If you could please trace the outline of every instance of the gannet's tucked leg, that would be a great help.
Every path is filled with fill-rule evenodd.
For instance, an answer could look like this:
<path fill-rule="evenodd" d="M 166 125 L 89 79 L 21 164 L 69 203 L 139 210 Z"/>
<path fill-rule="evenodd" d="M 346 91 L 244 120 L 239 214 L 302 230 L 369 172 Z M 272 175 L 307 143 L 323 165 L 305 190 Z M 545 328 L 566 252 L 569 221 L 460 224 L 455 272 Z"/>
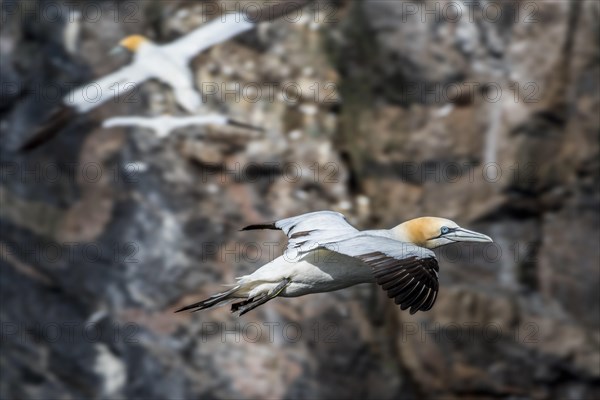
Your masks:
<path fill-rule="evenodd" d="M 291 278 L 286 278 L 281 282 L 274 288 L 268 292 L 255 297 L 250 298 L 241 302 L 231 304 L 231 312 L 236 314 L 240 316 L 276 297 L 291 283 Z"/>
<path fill-rule="evenodd" d="M 208 299 L 189 305 L 179 309 L 174 312 L 179 312 L 194 309 L 193 312 L 199 311 L 211 307 L 235 297 L 235 294 L 238 289 L 240 289 L 240 285 L 238 285 L 225 292 L 218 293 L 209 297 Z"/>

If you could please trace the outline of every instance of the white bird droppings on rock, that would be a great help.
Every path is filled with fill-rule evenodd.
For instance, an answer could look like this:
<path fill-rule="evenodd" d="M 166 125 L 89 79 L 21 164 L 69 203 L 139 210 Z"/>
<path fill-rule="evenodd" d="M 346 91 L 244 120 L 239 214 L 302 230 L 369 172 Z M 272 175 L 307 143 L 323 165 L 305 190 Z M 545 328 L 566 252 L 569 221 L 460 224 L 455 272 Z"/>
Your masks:
<path fill-rule="evenodd" d="M 302 138 L 303 134 L 303 133 L 301 130 L 297 129 L 296 130 L 292 130 L 288 135 L 290 140 L 295 141 L 296 141 Z"/>
<path fill-rule="evenodd" d="M 309 116 L 313 116 L 317 114 L 318 110 L 317 106 L 313 104 L 302 104 L 300 107 L 300 111 L 304 114 Z"/>
<path fill-rule="evenodd" d="M 120 393 L 127 379 L 127 371 L 123 362 L 111 352 L 107 345 L 98 342 L 95 346 L 97 353 L 93 370 L 102 378 L 102 392 L 105 397 L 113 397 Z"/>
<path fill-rule="evenodd" d="M 140 161 L 137 161 L 133 162 L 126 163 L 123 168 L 128 172 L 133 173 L 142 172 L 146 172 L 148 169 L 148 164 L 144 162 Z"/>
<path fill-rule="evenodd" d="M 76 10 L 71 10 L 69 13 L 69 17 L 68 22 L 65 27 L 63 32 L 64 38 L 64 42 L 66 50 L 71 54 L 77 54 L 77 40 L 79 36 L 81 25 L 80 21 L 81 19 L 81 13 Z"/>

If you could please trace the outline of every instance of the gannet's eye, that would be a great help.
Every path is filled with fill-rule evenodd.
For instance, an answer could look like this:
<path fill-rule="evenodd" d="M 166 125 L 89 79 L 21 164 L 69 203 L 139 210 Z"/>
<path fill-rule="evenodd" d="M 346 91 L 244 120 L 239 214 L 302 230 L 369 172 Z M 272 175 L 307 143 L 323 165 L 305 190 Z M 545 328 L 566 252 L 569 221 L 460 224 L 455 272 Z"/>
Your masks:
<path fill-rule="evenodd" d="M 441 228 L 441 232 L 442 234 L 446 234 L 451 230 L 448 227 L 444 226 L 442 227 Z"/>

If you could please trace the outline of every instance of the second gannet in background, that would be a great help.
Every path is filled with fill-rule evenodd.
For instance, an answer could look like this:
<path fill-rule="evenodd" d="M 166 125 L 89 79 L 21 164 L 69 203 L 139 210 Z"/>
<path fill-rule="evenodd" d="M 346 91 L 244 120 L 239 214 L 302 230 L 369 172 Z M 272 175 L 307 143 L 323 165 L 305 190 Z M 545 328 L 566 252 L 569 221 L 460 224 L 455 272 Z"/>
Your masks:
<path fill-rule="evenodd" d="M 258 131 L 263 131 L 263 129 L 255 126 L 234 120 L 224 115 L 218 114 L 206 114 L 208 115 L 190 116 L 177 116 L 165 115 L 154 117 L 128 116 L 115 117 L 105 120 L 102 125 L 105 128 L 109 128 L 123 126 L 136 127 L 140 127 L 153 130 L 159 138 L 163 138 L 167 136 L 174 130 L 188 126 L 209 125 L 218 125 L 223 126 L 228 125 Z"/>
<path fill-rule="evenodd" d="M 177 103 L 188 112 L 192 113 L 198 110 L 202 102 L 199 92 L 195 89 L 194 76 L 188 63 L 199 53 L 212 46 L 228 39 L 255 26 L 243 12 L 223 15 L 214 19 L 174 42 L 162 45 L 158 45 L 141 35 L 132 35 L 122 39 L 113 51 L 124 49 L 134 54 L 132 63 L 110 74 L 76 88 L 63 97 L 61 106 L 50 115 L 47 122 L 30 137 L 20 149 L 29 150 L 52 138 L 67 120 L 77 114 L 83 114 L 113 99 L 117 101 L 140 84 L 150 79 L 155 79 L 168 85 L 172 88 Z"/>
<path fill-rule="evenodd" d="M 116 101 L 140 84 L 150 79 L 155 79 L 169 85 L 172 89 L 177 103 L 188 112 L 192 113 L 198 110 L 202 102 L 201 97 L 194 84 L 194 76 L 189 66 L 190 61 L 199 53 L 215 45 L 253 28 L 260 22 L 272 20 L 303 6 L 309 1 L 297 0 L 292 3 L 277 4 L 266 10 L 251 8 L 247 14 L 243 12 L 224 14 L 203 25 L 184 36 L 170 43 L 161 45 L 154 43 L 142 35 L 132 35 L 121 40 L 115 49 L 125 49 L 134 54 L 132 63 L 110 74 L 76 88 L 63 97 L 61 106 L 51 112 L 46 122 L 29 137 L 19 149 L 27 151 L 33 149 L 55 136 L 61 128 L 75 115 L 85 113 L 112 99 Z"/>
<path fill-rule="evenodd" d="M 342 214 L 330 211 L 319 211 L 285 219 L 270 223 L 247 226 L 241 230 L 268 229 L 280 229 L 288 236 L 288 246 L 283 255 L 266 264 L 251 274 L 240 277 L 231 289 L 180 309 L 175 312 L 187 310 L 197 311 L 238 300 L 232 304 L 230 311 L 242 315 L 276 297 L 296 297 L 314 293 L 334 291 L 358 284 L 376 282 L 404 310 L 410 308 L 410 313 L 429 310 L 436 301 L 438 289 L 438 263 L 435 255 L 430 249 L 457 242 L 493 242 L 489 236 L 462 228 L 451 220 L 434 217 L 423 217 L 410 220 L 388 230 L 375 230 L 359 231 L 348 223 Z"/>

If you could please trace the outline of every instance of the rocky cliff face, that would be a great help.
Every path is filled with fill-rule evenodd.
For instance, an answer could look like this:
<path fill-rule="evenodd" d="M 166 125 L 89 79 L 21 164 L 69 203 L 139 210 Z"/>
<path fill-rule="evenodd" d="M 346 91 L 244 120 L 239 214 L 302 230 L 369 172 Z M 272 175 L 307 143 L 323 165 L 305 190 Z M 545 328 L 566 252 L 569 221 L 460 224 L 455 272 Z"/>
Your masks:
<path fill-rule="evenodd" d="M 113 70 L 127 61 L 105 55 L 126 34 L 141 33 L 159 42 L 168 42 L 227 9 L 234 3 L 148 2 L 100 3 L 4 2 L 0 53 L 2 88 L 1 270 L 2 368 L 0 391 L 3 398 L 191 398 L 340 398 L 598 398 L 600 394 L 599 242 L 600 230 L 598 4 L 594 2 L 391 2 L 374 0 L 323 3 L 304 9 L 301 16 L 278 20 L 199 55 L 191 64 L 208 108 L 266 127 L 265 135 L 251 135 L 237 127 L 186 128 L 161 141 L 145 129 L 101 130 L 98 122 L 115 115 L 181 114 L 166 86 L 150 81 L 127 97 L 72 120 L 50 143 L 26 155 L 15 150 L 46 117 L 61 92 Z M 188 315 L 173 314 L 174 308 L 204 298 L 276 256 L 286 244 L 278 232 L 238 232 L 243 225 L 321 209 L 341 210 L 359 228 L 385 228 L 419 215 L 440 215 L 494 237 L 494 246 L 453 246 L 441 249 L 441 292 L 432 311 L 410 316 L 392 304 L 380 289 L 368 285 L 295 299 L 277 299 L 237 320 L 224 308 Z"/>

